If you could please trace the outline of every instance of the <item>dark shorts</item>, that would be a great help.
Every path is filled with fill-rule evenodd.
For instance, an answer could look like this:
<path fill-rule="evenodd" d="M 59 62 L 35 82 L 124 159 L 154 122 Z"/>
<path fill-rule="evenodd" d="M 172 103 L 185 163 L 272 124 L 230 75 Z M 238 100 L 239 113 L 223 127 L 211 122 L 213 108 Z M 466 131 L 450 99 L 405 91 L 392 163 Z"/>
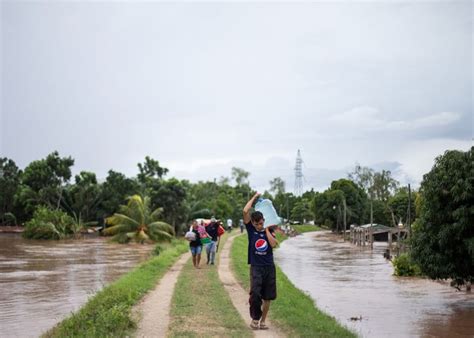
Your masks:
<path fill-rule="evenodd" d="M 276 299 L 276 274 L 275 265 L 269 266 L 251 266 L 251 293 L 256 295 L 260 295 L 263 300 L 272 300 Z"/>

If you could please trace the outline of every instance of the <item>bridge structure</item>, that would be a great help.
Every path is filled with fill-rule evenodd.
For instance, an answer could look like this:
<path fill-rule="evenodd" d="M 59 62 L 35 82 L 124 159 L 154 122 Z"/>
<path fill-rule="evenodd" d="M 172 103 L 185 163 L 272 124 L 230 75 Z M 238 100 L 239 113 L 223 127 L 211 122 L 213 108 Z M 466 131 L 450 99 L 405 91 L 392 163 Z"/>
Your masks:
<path fill-rule="evenodd" d="M 372 223 L 374 224 L 367 224 L 359 226 L 353 225 L 350 226 L 350 239 L 352 243 L 358 246 L 369 246 L 373 249 L 373 244 L 375 240 L 380 241 L 388 241 L 389 247 L 391 246 L 394 238 L 396 238 L 399 244 L 399 240 L 407 238 L 408 230 L 401 227 L 390 227 L 380 224 Z"/>

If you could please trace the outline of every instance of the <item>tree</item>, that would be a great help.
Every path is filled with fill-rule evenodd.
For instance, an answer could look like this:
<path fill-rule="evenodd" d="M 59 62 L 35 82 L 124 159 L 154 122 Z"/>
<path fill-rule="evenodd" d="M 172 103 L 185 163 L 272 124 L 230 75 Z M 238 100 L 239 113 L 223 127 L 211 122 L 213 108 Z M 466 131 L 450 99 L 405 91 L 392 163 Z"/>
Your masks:
<path fill-rule="evenodd" d="M 21 172 L 13 160 L 6 158 L 0 158 L 0 225 L 5 224 L 12 219 L 11 215 L 15 214 L 14 205 L 14 197 L 19 187 L 20 181 Z"/>
<path fill-rule="evenodd" d="M 291 212 L 291 219 L 300 222 L 300 223 L 307 222 L 314 219 L 314 216 L 312 211 L 311 210 L 310 202 L 307 200 L 302 198 L 297 201 L 294 206 Z"/>
<path fill-rule="evenodd" d="M 383 170 L 380 172 L 376 172 L 372 169 L 367 167 L 363 167 L 358 164 L 356 164 L 355 170 L 348 174 L 348 178 L 358 185 L 360 188 L 364 189 L 371 199 L 378 199 L 387 202 L 389 197 L 396 191 L 400 183 L 392 177 L 391 171 L 387 170 Z"/>
<path fill-rule="evenodd" d="M 371 188 L 370 193 L 373 193 L 374 198 L 384 202 L 388 202 L 389 197 L 396 191 L 400 183 L 391 176 L 391 171 L 387 170 L 382 170 L 382 172 L 378 172 L 374 173 L 373 180 L 373 185 Z"/>
<path fill-rule="evenodd" d="M 373 185 L 374 170 L 370 168 L 361 166 L 357 163 L 355 167 L 354 171 L 348 174 L 348 178 L 354 182 L 361 188 L 365 190 L 367 192 L 369 192 Z"/>
<path fill-rule="evenodd" d="M 100 216 L 109 216 L 115 213 L 119 209 L 120 205 L 124 203 L 128 197 L 138 193 L 139 189 L 139 184 L 135 180 L 128 178 L 123 174 L 112 170 L 109 170 L 106 180 L 102 185 L 101 190 L 99 210 L 104 214 Z"/>
<path fill-rule="evenodd" d="M 97 182 L 96 175 L 91 172 L 81 171 L 80 174 L 75 176 L 75 183 L 66 189 L 64 195 L 64 209 L 78 219 L 87 221 L 96 220 L 103 215 L 100 214 L 99 206 L 101 201 L 101 189 Z"/>
<path fill-rule="evenodd" d="M 285 183 L 280 177 L 276 177 L 269 182 L 270 184 L 270 191 L 275 197 L 277 194 L 281 194 L 285 193 Z"/>
<path fill-rule="evenodd" d="M 390 197 L 388 201 L 388 206 L 390 210 L 392 217 L 395 222 L 394 226 L 396 226 L 401 219 L 403 224 L 406 224 L 408 217 L 408 206 L 409 202 L 408 193 L 408 188 L 402 188 L 397 191 L 394 196 Z M 416 210 L 415 205 L 416 197 L 416 193 L 412 193 L 411 197 L 410 206 L 411 219 L 414 220 L 416 217 Z"/>
<path fill-rule="evenodd" d="M 177 234 L 181 225 L 187 221 L 187 215 L 185 199 L 186 199 L 187 191 L 185 184 L 175 178 L 173 178 L 165 181 L 157 180 L 150 181 L 148 191 L 150 198 L 152 208 L 156 208 L 159 206 L 163 208 L 162 219 L 173 226 Z"/>
<path fill-rule="evenodd" d="M 474 171 L 473 163 L 474 157 L 474 146 L 468 152 L 456 151 L 447 151 L 442 155 L 436 158 L 435 164 L 430 172 L 424 175 L 420 190 L 422 196 L 421 211 L 417 224 L 413 229 L 412 246 L 412 257 L 420 266 L 423 273 L 434 279 L 446 279 L 450 278 L 461 285 L 468 281 L 474 281 Z"/>
<path fill-rule="evenodd" d="M 34 210 L 40 205 L 44 205 L 58 209 L 61 203 L 63 195 L 63 185 L 71 178 L 71 168 L 74 164 L 74 160 L 70 157 L 60 157 L 58 152 L 56 151 L 48 155 L 45 159 L 31 162 L 25 169 L 21 177 L 21 184 L 15 196 L 21 206 L 28 216 L 31 216 Z"/>
<path fill-rule="evenodd" d="M 25 230 L 22 235 L 23 237 L 31 239 L 54 239 L 56 240 L 65 238 L 76 234 L 79 229 L 73 227 L 74 220 L 62 210 L 58 209 L 53 210 L 45 206 L 39 206 L 35 211 L 33 217 L 25 225 Z"/>
<path fill-rule="evenodd" d="M 137 176 L 138 181 L 143 184 L 148 184 L 149 180 L 158 179 L 162 179 L 164 175 L 168 174 L 168 169 L 160 166 L 158 161 L 153 159 L 146 155 L 144 164 L 138 163 L 139 173 Z"/>
<path fill-rule="evenodd" d="M 366 213 L 368 202 L 367 196 L 365 192 L 362 188 L 357 186 L 353 181 L 346 179 L 340 179 L 332 182 L 331 185 L 331 190 L 340 190 L 343 194 L 343 198 L 346 202 L 346 210 L 347 224 L 363 224 L 366 218 Z M 336 206 L 342 208 L 342 201 L 336 201 Z"/>
<path fill-rule="evenodd" d="M 137 194 L 128 199 L 128 204 L 120 206 L 120 211 L 107 219 L 107 223 L 112 225 L 104 230 L 103 234 L 107 236 L 114 235 L 113 239 L 123 243 L 133 240 L 137 242 L 168 240 L 172 240 L 174 233 L 173 227 L 165 222 L 159 221 L 159 217 L 163 209 L 159 208 L 154 210 L 150 209 L 150 197 L 143 198 Z"/>
<path fill-rule="evenodd" d="M 236 167 L 232 167 L 232 175 L 231 173 L 232 179 L 234 179 L 236 182 L 237 186 L 242 186 L 243 184 L 248 182 L 248 177 L 251 174 L 243 169 Z"/>

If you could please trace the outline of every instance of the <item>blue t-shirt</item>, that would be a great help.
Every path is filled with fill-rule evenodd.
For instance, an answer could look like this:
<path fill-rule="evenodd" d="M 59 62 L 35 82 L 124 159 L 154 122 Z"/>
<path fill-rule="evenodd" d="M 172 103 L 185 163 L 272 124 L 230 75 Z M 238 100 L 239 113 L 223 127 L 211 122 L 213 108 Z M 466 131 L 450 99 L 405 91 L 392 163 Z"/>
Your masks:
<path fill-rule="evenodd" d="M 248 264 L 255 266 L 265 266 L 274 265 L 273 252 L 272 248 L 267 238 L 265 230 L 257 231 L 251 222 L 245 224 L 246 226 L 248 237 Z"/>

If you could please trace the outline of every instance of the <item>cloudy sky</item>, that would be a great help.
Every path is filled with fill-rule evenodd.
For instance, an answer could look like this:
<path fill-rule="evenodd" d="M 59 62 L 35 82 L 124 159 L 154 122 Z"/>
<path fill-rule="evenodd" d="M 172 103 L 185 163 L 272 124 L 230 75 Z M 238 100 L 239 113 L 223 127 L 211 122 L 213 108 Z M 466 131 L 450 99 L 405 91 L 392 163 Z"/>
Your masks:
<path fill-rule="evenodd" d="M 432 166 L 434 158 L 448 149 L 468 149 L 473 143 L 473 6 L 471 1 L 297 2 L 251 2 L 237 3 L 215 2 L 93 2 L 2 1 L 1 5 L 1 74 L 0 155 L 14 159 L 21 168 L 55 150 L 76 159 L 74 171 L 89 170 L 103 178 L 111 167 L 130 176 L 137 174 L 137 165 L 148 154 L 170 170 L 170 175 L 195 181 L 230 176 L 231 167 L 238 166 L 251 172 L 250 184 L 260 190 L 267 188 L 269 179 L 279 176 L 286 181 L 288 190 L 292 191 L 296 153 L 300 148 L 303 159 L 304 188 L 324 189 L 334 179 L 342 177 L 358 163 L 378 169 L 391 169 L 402 183 L 417 185 Z"/>

